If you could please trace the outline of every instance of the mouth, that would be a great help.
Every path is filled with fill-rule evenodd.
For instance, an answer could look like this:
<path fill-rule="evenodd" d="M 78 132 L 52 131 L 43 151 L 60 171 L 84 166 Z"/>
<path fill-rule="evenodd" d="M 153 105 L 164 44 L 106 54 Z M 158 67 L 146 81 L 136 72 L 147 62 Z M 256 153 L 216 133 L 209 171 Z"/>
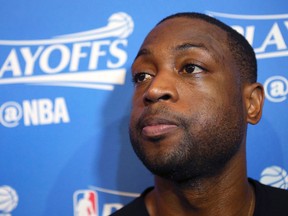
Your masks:
<path fill-rule="evenodd" d="M 150 118 L 152 119 L 144 120 L 143 122 L 142 131 L 142 135 L 147 138 L 152 139 L 156 139 L 164 136 L 165 135 L 169 135 L 167 134 L 172 133 L 180 127 L 175 122 L 164 119 L 156 118 Z"/>

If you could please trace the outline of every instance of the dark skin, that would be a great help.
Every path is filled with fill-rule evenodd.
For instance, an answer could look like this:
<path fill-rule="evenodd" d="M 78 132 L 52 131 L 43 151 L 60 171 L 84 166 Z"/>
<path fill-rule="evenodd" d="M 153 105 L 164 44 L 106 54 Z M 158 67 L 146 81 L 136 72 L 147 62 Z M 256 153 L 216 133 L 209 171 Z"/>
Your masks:
<path fill-rule="evenodd" d="M 143 163 L 155 174 L 155 187 L 145 198 L 146 207 L 150 215 L 165 216 L 178 215 L 253 215 L 255 201 L 253 189 L 247 181 L 246 160 L 246 135 L 247 123 L 256 124 L 261 118 L 264 95 L 262 84 L 242 82 L 238 70 L 226 42 L 226 33 L 221 29 L 200 19 L 183 18 L 173 18 L 165 21 L 153 29 L 146 38 L 132 66 L 132 71 L 135 82 L 135 88 L 130 126 L 130 136 L 135 149 L 145 158 Z M 193 161 L 181 170 L 182 162 L 189 156 L 181 153 L 181 149 L 187 149 Z M 205 167 L 205 169 L 186 169 L 204 158 L 208 158 L 194 167 Z M 176 164 L 175 170 L 171 171 L 165 167 Z M 225 160 L 220 157 L 224 151 L 227 156 Z M 194 140 L 187 145 L 187 140 Z"/>

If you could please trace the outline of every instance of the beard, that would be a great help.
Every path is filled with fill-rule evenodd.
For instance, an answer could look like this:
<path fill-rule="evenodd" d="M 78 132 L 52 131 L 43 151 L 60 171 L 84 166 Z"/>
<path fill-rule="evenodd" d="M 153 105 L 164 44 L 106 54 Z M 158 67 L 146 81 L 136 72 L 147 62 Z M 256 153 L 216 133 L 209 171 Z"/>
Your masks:
<path fill-rule="evenodd" d="M 211 114 L 211 110 L 207 109 L 206 112 L 199 112 L 189 117 L 183 114 L 177 114 L 166 107 L 159 107 L 156 109 L 147 108 L 141 115 L 139 119 L 135 121 L 131 117 L 129 132 L 131 143 L 136 154 L 143 163 L 153 174 L 178 183 L 192 183 L 204 178 L 208 178 L 220 174 L 226 165 L 239 150 L 245 136 L 246 127 L 244 119 L 239 106 L 235 106 L 225 110 L 220 107 L 214 111 L 214 115 Z M 141 123 L 147 115 L 160 115 L 170 119 L 176 120 L 179 124 L 180 131 L 172 137 L 163 136 L 154 140 L 145 140 L 141 135 Z M 207 119 L 207 113 L 210 113 L 209 117 Z"/>

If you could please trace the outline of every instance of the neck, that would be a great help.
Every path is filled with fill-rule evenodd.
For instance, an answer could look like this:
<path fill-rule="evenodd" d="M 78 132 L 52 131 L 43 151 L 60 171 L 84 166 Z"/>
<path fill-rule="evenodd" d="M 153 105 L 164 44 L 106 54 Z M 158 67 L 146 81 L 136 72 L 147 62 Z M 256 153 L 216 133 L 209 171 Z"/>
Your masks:
<path fill-rule="evenodd" d="M 156 176 L 155 179 L 155 189 L 148 194 L 145 200 L 148 211 L 151 216 L 155 215 L 159 216 L 163 215 L 167 216 L 172 215 L 223 215 L 242 215 L 249 216 L 253 214 L 254 204 L 254 194 L 253 190 L 249 184 L 247 178 L 245 153 L 240 151 L 226 166 L 219 175 L 207 178 L 194 180 L 190 180 L 184 183 L 178 183 Z"/>

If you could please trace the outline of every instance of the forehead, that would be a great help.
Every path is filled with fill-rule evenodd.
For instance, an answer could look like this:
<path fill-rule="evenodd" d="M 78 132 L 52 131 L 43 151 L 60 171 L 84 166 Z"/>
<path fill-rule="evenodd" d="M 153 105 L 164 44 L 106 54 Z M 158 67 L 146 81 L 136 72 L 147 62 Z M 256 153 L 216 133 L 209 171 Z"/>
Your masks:
<path fill-rule="evenodd" d="M 228 55 L 228 57 L 230 53 L 227 42 L 227 35 L 225 31 L 218 27 L 203 20 L 184 17 L 178 17 L 169 19 L 161 23 L 152 30 L 145 39 L 141 47 L 139 55 L 144 50 L 144 52 L 159 49 L 159 48 L 164 49 L 172 50 L 182 44 L 193 44 L 196 46 L 202 47 L 214 57 L 216 61 L 220 61 Z"/>

